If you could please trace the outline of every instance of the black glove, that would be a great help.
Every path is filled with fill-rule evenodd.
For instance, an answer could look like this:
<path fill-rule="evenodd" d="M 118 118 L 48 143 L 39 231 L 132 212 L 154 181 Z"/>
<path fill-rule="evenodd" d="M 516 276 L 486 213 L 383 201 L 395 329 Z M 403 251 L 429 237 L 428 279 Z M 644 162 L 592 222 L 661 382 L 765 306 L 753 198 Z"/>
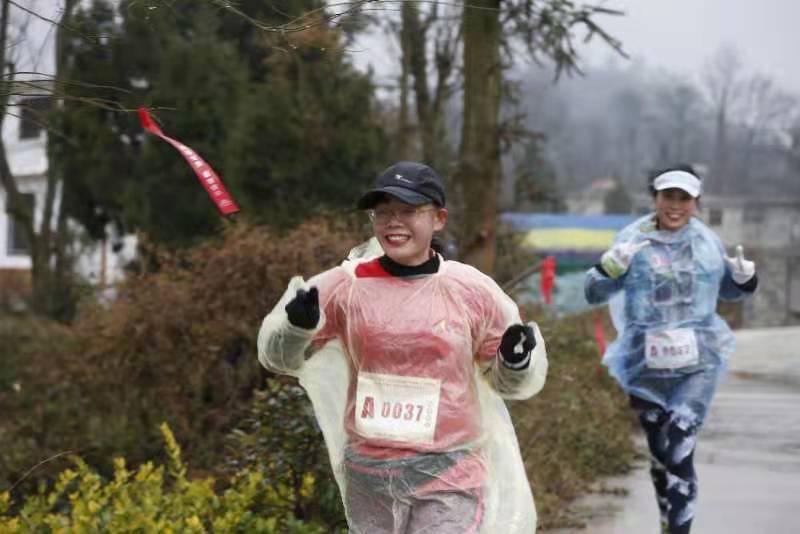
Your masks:
<path fill-rule="evenodd" d="M 514 324 L 507 328 L 502 337 L 498 350 L 503 361 L 516 369 L 518 364 L 527 361 L 529 364 L 529 357 L 536 344 L 534 332 L 530 326 L 521 324 Z M 524 368 L 528 365 L 524 365 L 519 368 Z"/>
<path fill-rule="evenodd" d="M 316 287 L 312 287 L 307 291 L 303 289 L 298 289 L 294 298 L 286 304 L 285 309 L 287 313 L 289 322 L 293 325 L 301 328 L 312 329 L 316 327 L 319 321 L 320 316 L 318 291 Z"/>

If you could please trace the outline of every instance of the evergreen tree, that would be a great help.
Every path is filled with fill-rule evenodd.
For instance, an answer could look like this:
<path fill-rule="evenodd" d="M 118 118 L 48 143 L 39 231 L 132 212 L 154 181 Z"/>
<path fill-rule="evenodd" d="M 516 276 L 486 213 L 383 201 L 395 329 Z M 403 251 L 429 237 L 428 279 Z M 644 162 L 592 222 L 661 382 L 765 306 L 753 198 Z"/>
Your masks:
<path fill-rule="evenodd" d="M 125 41 L 123 64 L 135 64 L 141 71 L 135 74 L 146 84 L 143 97 L 145 104 L 152 108 L 167 107 L 175 109 L 156 112 L 162 120 L 165 132 L 196 150 L 227 181 L 225 147 L 235 124 L 234 114 L 248 79 L 248 72 L 233 43 L 222 41 L 219 36 L 220 23 L 216 12 L 206 5 L 188 1 L 172 6 L 178 11 L 160 16 L 141 16 L 141 6 L 133 2 L 122 11 L 128 11 L 123 37 Z M 213 233 L 220 221 L 215 207 L 184 160 L 170 147 L 157 138 L 148 135 L 144 140 L 140 154 L 134 161 L 132 176 L 125 190 L 125 219 L 129 225 L 142 230 L 157 242 L 179 246 Z M 162 50 L 157 55 L 152 50 Z"/>
<path fill-rule="evenodd" d="M 231 163 L 228 175 L 235 190 L 240 192 L 244 208 L 260 222 L 282 226 L 295 224 L 319 209 L 352 209 L 358 195 L 381 168 L 387 165 L 385 155 L 388 143 L 374 110 L 373 85 L 367 76 L 357 73 L 341 51 L 338 32 L 320 26 L 289 54 L 277 47 L 269 49 L 265 58 L 270 82 L 251 84 L 236 115 L 238 120 L 228 151 Z"/>
<path fill-rule="evenodd" d="M 226 12 L 188 0 L 150 4 L 128 0 L 115 12 L 106 1 L 99 0 L 78 16 L 82 35 L 96 38 L 75 40 L 70 51 L 73 78 L 103 87 L 76 86 L 74 92 L 82 98 L 67 101 L 60 111 L 65 137 L 52 137 L 56 163 L 70 179 L 66 208 L 98 238 L 110 220 L 146 233 L 157 243 L 183 246 L 213 233 L 222 220 L 182 158 L 162 141 L 144 135 L 132 110 L 144 104 L 154 110 L 166 133 L 191 146 L 216 169 L 235 198 L 252 218 L 275 225 L 295 224 L 320 208 L 349 210 L 359 190 L 385 162 L 385 135 L 374 111 L 374 88 L 369 76 L 357 72 L 340 49 L 344 36 L 321 21 L 302 32 L 282 34 L 264 31 Z M 277 26 L 321 5 L 309 0 L 285 0 L 279 10 L 265 0 L 246 2 L 250 14 Z M 87 97 L 104 99 L 110 106 L 84 106 Z M 113 111 L 114 106 L 130 112 Z"/>
<path fill-rule="evenodd" d="M 50 132 L 48 145 L 50 173 L 60 173 L 64 181 L 62 208 L 71 217 L 81 223 L 92 239 L 102 239 L 109 222 L 121 223 L 123 214 L 123 193 L 130 175 L 132 143 L 137 140 L 135 124 L 125 114 L 114 111 L 125 105 L 126 92 L 131 90 L 130 79 L 120 67 L 120 62 L 115 59 L 122 45 L 119 33 L 115 27 L 113 8 L 99 1 L 88 9 L 76 12 L 72 22 L 77 34 L 85 37 L 67 40 L 63 78 L 67 80 L 82 80 L 78 84 L 68 83 L 62 90 L 66 97 L 52 114 L 58 133 Z M 102 31 L 103 39 L 98 38 Z"/>

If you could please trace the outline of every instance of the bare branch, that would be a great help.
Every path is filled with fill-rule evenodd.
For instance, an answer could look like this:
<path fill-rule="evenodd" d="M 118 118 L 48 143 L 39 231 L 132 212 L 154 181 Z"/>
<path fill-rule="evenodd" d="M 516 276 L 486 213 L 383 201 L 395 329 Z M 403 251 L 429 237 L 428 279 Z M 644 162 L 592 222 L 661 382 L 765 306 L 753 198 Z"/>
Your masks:
<path fill-rule="evenodd" d="M 48 91 L 62 86 L 67 87 L 75 87 L 97 89 L 106 89 L 111 91 L 129 94 L 133 93 L 133 91 L 116 86 L 105 84 L 98 84 L 74 80 L 68 80 L 57 78 L 53 76 L 41 73 L 31 72 L 14 72 L 5 75 L 4 77 L 12 77 L 22 74 L 44 76 L 40 79 L 29 79 L 17 80 L 12 84 L 24 87 L 28 87 L 33 90 Z"/>
<path fill-rule="evenodd" d="M 572 1 L 558 2 L 536 2 L 532 0 L 521 0 L 507 4 L 502 23 L 509 29 L 504 33 L 520 37 L 524 43 L 532 60 L 538 64 L 543 64 L 542 58 L 547 57 L 555 63 L 557 79 L 564 71 L 568 74 L 581 73 L 578 63 L 578 52 L 575 45 L 576 36 L 574 34 L 576 28 L 582 28 L 587 32 L 581 41 L 586 42 L 597 36 L 623 57 L 627 57 L 620 41 L 612 36 L 594 21 L 594 17 L 601 15 L 623 15 L 623 12 L 598 5 L 592 5 L 577 7 Z"/>

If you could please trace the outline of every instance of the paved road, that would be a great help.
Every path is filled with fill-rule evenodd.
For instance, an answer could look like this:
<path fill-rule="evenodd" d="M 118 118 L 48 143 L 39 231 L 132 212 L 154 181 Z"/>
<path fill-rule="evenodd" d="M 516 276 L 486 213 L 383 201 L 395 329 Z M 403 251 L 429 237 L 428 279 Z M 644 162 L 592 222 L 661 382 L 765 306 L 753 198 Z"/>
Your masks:
<path fill-rule="evenodd" d="M 800 327 L 737 331 L 738 348 L 731 364 L 731 371 L 721 386 L 700 436 L 696 453 L 696 467 L 699 479 L 699 501 L 692 532 L 699 534 L 800 534 Z M 561 534 L 658 534 L 658 514 L 648 473 L 643 465 L 629 476 L 603 481 L 606 488 L 625 488 L 629 494 L 625 497 L 595 493 L 576 501 L 572 509 L 588 523 L 584 530 L 564 529 L 550 532 Z"/>

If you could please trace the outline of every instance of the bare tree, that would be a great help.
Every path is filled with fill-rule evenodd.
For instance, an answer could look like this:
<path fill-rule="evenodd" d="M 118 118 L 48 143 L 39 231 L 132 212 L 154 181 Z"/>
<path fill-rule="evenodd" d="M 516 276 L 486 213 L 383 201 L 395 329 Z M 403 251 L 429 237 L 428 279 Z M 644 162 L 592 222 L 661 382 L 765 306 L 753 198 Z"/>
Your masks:
<path fill-rule="evenodd" d="M 755 74 L 746 79 L 743 85 L 741 103 L 736 119 L 740 130 L 743 134 L 742 149 L 737 151 L 739 156 L 738 167 L 743 171 L 745 179 L 752 177 L 754 156 L 759 146 L 775 143 L 776 138 L 791 127 L 794 113 L 797 108 L 798 103 L 795 97 L 781 90 L 772 79 L 760 74 Z"/>
<path fill-rule="evenodd" d="M 790 168 L 792 169 L 795 175 L 794 177 L 796 181 L 800 181 L 800 113 L 797 113 L 794 118 L 793 123 L 789 130 L 789 149 L 787 154 Z"/>
<path fill-rule="evenodd" d="M 399 25 L 389 23 L 398 36 L 401 50 L 400 97 L 400 106 L 397 151 L 401 159 L 420 159 L 437 167 L 445 163 L 442 149 L 445 142 L 444 121 L 446 103 L 455 91 L 457 54 L 459 49 L 460 36 L 456 6 L 436 3 L 425 4 L 414 2 L 403 2 L 400 9 L 401 13 Z M 412 99 L 414 106 L 414 118 L 412 119 L 409 106 Z"/>
<path fill-rule="evenodd" d="M 617 118 L 616 123 L 616 138 L 617 166 L 615 174 L 621 178 L 620 188 L 631 184 L 631 178 L 637 175 L 640 171 L 638 163 L 641 153 L 641 132 L 644 121 L 645 102 L 641 93 L 633 88 L 625 88 L 614 95 L 611 102 L 611 110 Z"/>
<path fill-rule="evenodd" d="M 501 51 L 511 52 L 514 40 L 523 43 L 530 57 L 537 61 L 547 58 L 555 65 L 557 74 L 579 72 L 575 30 L 583 27 L 587 40 L 596 35 L 620 53 L 622 47 L 595 22 L 594 16 L 620 13 L 598 6 L 579 6 L 570 1 L 550 0 L 478 0 L 465 6 L 462 17 L 464 80 L 463 120 L 456 178 L 461 188 L 463 203 L 461 246 L 463 259 L 487 273 L 493 272 L 495 257 L 495 236 L 499 183 L 502 171 L 500 141 L 503 136 L 500 112 L 504 65 Z"/>
<path fill-rule="evenodd" d="M 715 126 L 714 153 L 709 176 L 705 187 L 708 192 L 723 193 L 728 189 L 727 185 L 730 169 L 730 159 L 731 155 L 729 126 L 732 112 L 740 97 L 743 85 L 742 62 L 739 52 L 735 48 L 727 46 L 718 50 L 712 58 L 707 62 L 702 78 L 706 95 L 713 113 Z"/>
<path fill-rule="evenodd" d="M 694 160 L 698 134 L 703 131 L 704 113 L 702 98 L 693 85 L 682 79 L 667 79 L 655 89 L 654 94 L 655 117 L 653 127 L 654 133 L 659 150 L 658 165 L 666 165 L 678 162 L 689 162 Z"/>

